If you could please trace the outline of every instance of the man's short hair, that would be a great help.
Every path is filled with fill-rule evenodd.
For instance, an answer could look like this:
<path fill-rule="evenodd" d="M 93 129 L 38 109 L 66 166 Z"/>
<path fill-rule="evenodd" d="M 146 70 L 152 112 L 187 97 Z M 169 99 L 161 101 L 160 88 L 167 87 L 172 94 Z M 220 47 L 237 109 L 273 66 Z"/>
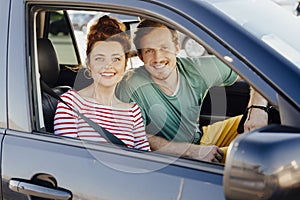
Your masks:
<path fill-rule="evenodd" d="M 177 45 L 179 44 L 178 35 L 177 31 L 174 29 L 170 27 L 165 24 L 147 19 L 142 19 L 138 25 L 135 32 L 133 40 L 135 46 L 138 51 L 140 52 L 141 48 L 140 47 L 140 42 L 142 37 L 150 33 L 153 29 L 158 28 L 167 28 L 171 33 L 172 37 L 172 40 L 176 46 Z"/>

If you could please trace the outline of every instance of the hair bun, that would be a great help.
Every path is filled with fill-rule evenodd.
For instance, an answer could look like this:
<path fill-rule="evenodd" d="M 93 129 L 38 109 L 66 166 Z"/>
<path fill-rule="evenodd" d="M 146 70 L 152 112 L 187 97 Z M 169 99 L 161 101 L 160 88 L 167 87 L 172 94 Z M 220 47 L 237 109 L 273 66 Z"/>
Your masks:
<path fill-rule="evenodd" d="M 94 28 L 97 30 L 101 32 L 108 33 L 119 33 L 125 31 L 125 26 L 121 26 L 124 25 L 120 22 L 118 20 L 106 15 L 105 15 L 100 18 L 99 19 L 97 23 L 96 23 Z"/>
<path fill-rule="evenodd" d="M 128 33 L 126 33 L 126 26 L 121 22 L 117 19 L 107 15 L 103 15 L 105 16 L 100 17 L 97 22 L 90 27 L 89 32 L 87 36 L 87 47 L 86 52 L 87 58 L 91 51 L 94 44 L 99 41 L 116 41 L 120 43 L 123 47 L 123 48 L 127 55 L 131 48 L 130 39 Z"/>

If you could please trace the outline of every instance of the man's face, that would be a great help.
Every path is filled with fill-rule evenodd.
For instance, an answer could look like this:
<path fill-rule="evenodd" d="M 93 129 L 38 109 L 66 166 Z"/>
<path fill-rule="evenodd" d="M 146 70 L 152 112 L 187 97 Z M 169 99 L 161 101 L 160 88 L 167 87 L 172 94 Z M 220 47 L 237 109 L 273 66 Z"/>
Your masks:
<path fill-rule="evenodd" d="M 166 28 L 155 28 L 149 33 L 141 38 L 140 43 L 141 53 L 139 56 L 144 63 L 146 69 L 150 74 L 153 81 L 158 81 L 167 80 L 172 73 L 176 73 L 176 56 L 179 50 L 179 45 L 175 45 L 172 39 L 172 35 L 170 31 Z"/>

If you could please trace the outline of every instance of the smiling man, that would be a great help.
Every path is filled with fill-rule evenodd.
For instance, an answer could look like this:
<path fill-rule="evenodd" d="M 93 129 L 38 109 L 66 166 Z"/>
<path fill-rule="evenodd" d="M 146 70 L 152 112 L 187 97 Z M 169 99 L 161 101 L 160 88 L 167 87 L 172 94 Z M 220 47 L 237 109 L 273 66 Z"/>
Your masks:
<path fill-rule="evenodd" d="M 177 57 L 180 47 L 178 39 L 177 31 L 172 29 L 165 25 L 160 23 L 148 20 L 143 20 L 139 24 L 135 33 L 134 43 L 138 51 L 139 58 L 144 62 L 144 66 L 129 71 L 118 86 L 116 91 L 117 95 L 121 100 L 130 102 L 133 101 L 138 103 L 141 107 L 151 148 L 160 152 L 186 156 L 190 158 L 215 162 L 220 162 L 224 156 L 224 152 L 218 147 L 227 147 L 237 134 L 237 127 L 242 116 L 239 116 L 199 129 L 199 118 L 202 102 L 209 88 L 216 86 L 226 86 L 231 85 L 239 78 L 234 72 L 218 59 L 214 56 L 209 56 L 191 59 L 192 58 L 181 58 Z M 249 126 L 256 128 L 267 124 L 267 115 L 264 111 L 257 109 L 253 109 L 251 120 L 247 120 L 246 130 L 249 130 Z M 266 100 L 256 93 L 252 93 L 251 104 L 266 106 Z M 255 120 L 258 119 L 259 123 Z"/>

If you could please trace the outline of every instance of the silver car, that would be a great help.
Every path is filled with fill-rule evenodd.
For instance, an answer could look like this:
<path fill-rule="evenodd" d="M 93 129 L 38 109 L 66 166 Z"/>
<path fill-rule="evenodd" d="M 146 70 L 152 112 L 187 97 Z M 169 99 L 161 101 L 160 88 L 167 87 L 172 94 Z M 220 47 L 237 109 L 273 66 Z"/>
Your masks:
<path fill-rule="evenodd" d="M 270 0 L 188 0 L 184 1 L 164 0 L 151 1 L 142 0 L 6 0 L 0 2 L 0 70 L 0 92 L 0 140 L 1 185 L 0 194 L 1 199 L 71 199 L 76 200 L 92 199 L 126 200 L 139 199 L 172 199 L 189 200 L 206 198 L 206 200 L 227 199 L 298 199 L 300 195 L 300 156 L 300 95 L 299 91 L 300 79 L 300 21 L 298 17 L 289 13 Z M 263 95 L 274 108 L 274 117 L 279 117 L 267 126 L 239 136 L 230 145 L 226 163 L 221 165 L 153 151 L 147 152 L 111 145 L 53 135 L 53 112 L 58 101 L 47 93 L 41 79 L 54 92 L 58 95 L 70 89 L 78 87 L 77 83 L 88 84 L 79 78 L 83 65 L 78 42 L 70 20 L 69 11 L 114 13 L 147 18 L 168 23 L 186 37 L 193 40 L 192 44 L 187 41 L 186 48 L 196 52 L 195 56 L 201 55 L 204 49 L 204 56 L 215 56 L 241 76 L 244 80 L 233 87 L 213 88 L 207 94 L 211 98 L 198 118 L 207 124 L 232 116 L 243 114 L 249 97 L 249 86 L 253 87 Z M 65 21 L 64 28 L 68 30 L 67 34 L 52 34 L 54 26 L 50 26 L 51 16 L 54 12 L 59 12 Z M 47 41 L 48 46 L 43 46 L 41 41 Z M 194 44 L 202 46 L 196 48 Z"/>

